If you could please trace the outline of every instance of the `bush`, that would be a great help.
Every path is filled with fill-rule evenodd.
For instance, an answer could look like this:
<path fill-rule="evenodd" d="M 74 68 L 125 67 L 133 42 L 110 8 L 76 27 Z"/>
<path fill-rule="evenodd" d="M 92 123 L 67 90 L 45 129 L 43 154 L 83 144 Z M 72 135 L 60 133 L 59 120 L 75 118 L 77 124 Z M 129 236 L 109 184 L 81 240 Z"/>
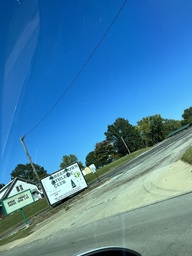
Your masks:
<path fill-rule="evenodd" d="M 190 147 L 184 154 L 181 159 L 183 161 L 192 165 L 192 147 Z"/>

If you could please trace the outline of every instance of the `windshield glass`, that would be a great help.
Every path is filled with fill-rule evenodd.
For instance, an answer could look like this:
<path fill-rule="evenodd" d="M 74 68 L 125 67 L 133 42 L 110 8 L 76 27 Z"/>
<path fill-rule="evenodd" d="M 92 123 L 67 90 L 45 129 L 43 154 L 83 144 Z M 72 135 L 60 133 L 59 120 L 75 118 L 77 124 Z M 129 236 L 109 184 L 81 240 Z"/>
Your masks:
<path fill-rule="evenodd" d="M 66 247 L 65 255 L 73 255 L 88 250 L 109 245 L 126 247 L 137 251 L 144 255 L 160 255 L 161 249 L 165 252 L 175 239 L 179 244 L 169 251 L 180 252 L 187 233 L 180 237 L 175 234 L 187 232 L 189 212 L 183 212 L 179 215 L 167 216 L 167 211 L 161 212 L 168 206 L 168 212 L 176 213 L 178 208 L 186 208 L 183 202 L 190 204 L 190 196 L 186 195 L 185 200 L 175 197 L 191 190 L 191 165 L 181 160 L 185 152 L 190 148 L 192 140 L 191 130 L 192 118 L 191 96 L 192 68 L 192 32 L 192 2 L 188 0 L 135 1 L 87 0 L 56 1 L 34 0 L 9 0 L 0 2 L 1 22 L 0 29 L 1 37 L 0 42 L 1 86 L 0 90 L 1 114 L 0 144 L 1 142 L 0 187 L 1 240 L 11 236 L 6 220 L 18 214 L 20 220 L 11 224 L 17 232 L 28 224 L 30 231 L 20 237 L 19 244 L 15 238 L 7 242 L 2 242 L 2 248 L 11 241 L 16 251 L 6 251 L 7 255 L 21 255 L 34 249 L 35 255 L 61 254 Z M 20 201 L 30 200 L 17 208 L 10 209 L 18 193 Z M 174 223 L 180 216 L 181 221 L 177 231 Z M 164 243 L 161 247 L 155 252 L 156 245 Z M 156 237 L 154 242 L 149 244 L 151 237 Z M 45 240 L 50 241 L 50 246 L 45 246 Z M 186 248 L 185 255 L 191 255 Z M 153 204 L 162 201 L 162 205 Z M 181 175 L 178 170 L 185 170 Z M 171 201 L 163 201 L 171 197 Z"/>

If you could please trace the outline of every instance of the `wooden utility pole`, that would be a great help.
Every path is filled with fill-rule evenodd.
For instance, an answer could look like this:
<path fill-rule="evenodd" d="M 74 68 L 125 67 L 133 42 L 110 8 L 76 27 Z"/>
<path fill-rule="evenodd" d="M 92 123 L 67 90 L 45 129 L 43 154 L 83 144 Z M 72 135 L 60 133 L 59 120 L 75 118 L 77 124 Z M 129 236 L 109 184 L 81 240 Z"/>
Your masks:
<path fill-rule="evenodd" d="M 121 139 L 125 146 L 129 154 L 131 153 L 127 145 L 122 136 L 121 135 Z"/>
<path fill-rule="evenodd" d="M 41 190 L 42 190 L 48 205 L 50 206 L 49 201 L 47 197 L 47 195 L 45 191 L 43 185 L 42 187 L 41 181 L 35 167 L 29 154 L 25 143 L 24 140 L 25 136 L 21 137 L 23 138 L 20 138 L 21 143 L 27 156 L 27 158 L 28 158 L 31 165 L 34 173 L 36 177 L 41 188 Z"/>
<path fill-rule="evenodd" d="M 115 131 L 115 133 L 118 138 L 120 134 L 120 137 L 129 154 L 131 153 L 128 146 L 127 145 L 125 141 L 122 136 L 122 131 L 123 130 L 119 129 L 114 125 L 116 124 L 111 124 L 115 127 L 116 131 L 118 129 L 118 135 Z"/>

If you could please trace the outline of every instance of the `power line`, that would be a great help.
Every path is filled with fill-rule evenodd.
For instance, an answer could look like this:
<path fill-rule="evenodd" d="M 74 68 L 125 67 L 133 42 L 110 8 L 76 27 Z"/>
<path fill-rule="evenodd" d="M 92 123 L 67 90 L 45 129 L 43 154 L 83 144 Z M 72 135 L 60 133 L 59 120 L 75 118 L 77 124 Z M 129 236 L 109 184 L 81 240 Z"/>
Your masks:
<path fill-rule="evenodd" d="M 58 104 L 64 97 L 75 82 L 78 78 L 89 62 L 107 35 L 115 22 L 125 6 L 128 0 L 125 0 L 124 2 L 115 16 L 104 34 L 103 35 L 100 40 L 91 53 L 76 75 L 69 84 L 65 91 L 63 93 L 55 103 L 46 113 L 40 120 L 32 129 L 27 132 L 25 136 L 26 136 L 33 132 L 44 120 L 50 113 Z"/>

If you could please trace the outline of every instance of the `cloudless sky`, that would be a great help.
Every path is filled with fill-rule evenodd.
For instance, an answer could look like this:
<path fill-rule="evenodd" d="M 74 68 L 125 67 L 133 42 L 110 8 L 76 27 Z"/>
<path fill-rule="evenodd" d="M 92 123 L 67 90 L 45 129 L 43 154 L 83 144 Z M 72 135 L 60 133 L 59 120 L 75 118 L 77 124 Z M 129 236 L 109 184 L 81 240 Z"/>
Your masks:
<path fill-rule="evenodd" d="M 128 1 L 107 35 L 78 78 L 59 103 L 35 129 L 30 132 L 52 107 L 66 90 L 88 58 L 104 34 L 125 0 L 58 0 L 54 1 L 40 0 L 3 0 L 0 5 L 0 76 L 1 124 L 0 131 L 1 137 L 0 183 L 8 183 L 10 179 L 10 172 L 20 163 L 26 164 L 28 160 L 21 145 L 19 138 L 26 135 L 25 141 L 33 161 L 42 166 L 50 173 L 58 170 L 63 155 L 75 154 L 84 164 L 86 155 L 93 150 L 96 143 L 106 139 L 104 134 L 108 125 L 113 123 L 117 117 L 127 118 L 132 125 L 136 125 L 138 121 L 147 116 L 159 114 L 164 118 L 181 120 L 184 109 L 191 107 L 192 82 L 192 0 L 132 0 Z"/>

